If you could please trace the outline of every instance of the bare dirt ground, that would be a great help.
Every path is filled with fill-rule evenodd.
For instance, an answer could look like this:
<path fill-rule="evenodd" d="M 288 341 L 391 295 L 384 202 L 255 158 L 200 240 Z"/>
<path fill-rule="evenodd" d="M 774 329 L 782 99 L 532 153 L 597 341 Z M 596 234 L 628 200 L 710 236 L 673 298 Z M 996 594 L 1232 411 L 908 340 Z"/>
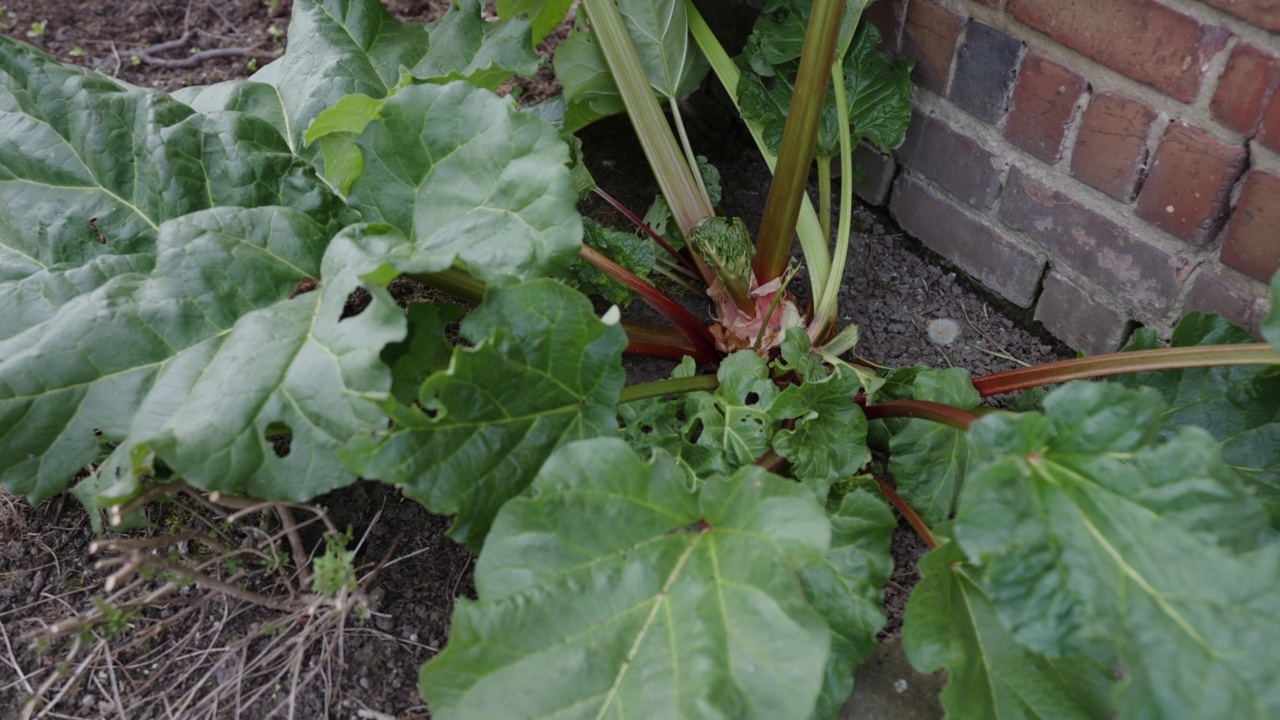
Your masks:
<path fill-rule="evenodd" d="M 454 599 L 472 594 L 470 553 L 444 536 L 450 519 L 434 516 L 384 485 L 361 483 L 305 506 L 259 505 L 172 488 L 146 506 L 149 527 L 95 536 L 83 509 L 66 494 L 35 507 L 0 492 L 0 717 L 113 718 L 429 718 L 416 688 L 418 666 L 446 644 Z M 290 0 L 10 0 L 0 10 L 1 31 L 71 62 L 98 69 L 132 83 L 170 90 L 245 76 L 284 50 Z M 1064 351 L 991 302 L 873 211 L 862 211 L 841 300 L 840 320 L 862 327 L 858 355 L 890 365 L 964 366 L 981 373 L 1062 357 Z M 940 717 L 935 697 L 940 679 L 915 676 L 894 648 L 922 544 L 905 525 L 894 538 L 895 574 L 886 589 L 887 626 L 883 651 L 858 673 L 858 689 L 845 717 Z M 600 184 L 634 208 L 645 208 L 656 192 L 624 120 L 604 121 L 585 132 L 588 163 Z M 767 189 L 767 173 L 735 136 L 718 137 L 699 148 L 720 166 L 726 185 L 725 210 L 756 226 Z M 311 580 L 292 558 L 323 553 L 325 529 L 341 531 L 351 526 L 355 586 L 324 602 L 305 592 Z M 441 15 L 447 0 L 390 0 L 388 7 L 402 19 L 424 21 Z M 536 100 L 555 90 L 547 70 L 526 85 L 523 101 Z M 669 373 L 669 366 L 636 364 L 634 375 Z M 952 321 L 944 338 L 929 332 L 933 321 Z M 587 210 L 620 228 L 626 225 L 594 206 Z M 891 689 L 895 681 L 909 678 L 909 694 Z"/>

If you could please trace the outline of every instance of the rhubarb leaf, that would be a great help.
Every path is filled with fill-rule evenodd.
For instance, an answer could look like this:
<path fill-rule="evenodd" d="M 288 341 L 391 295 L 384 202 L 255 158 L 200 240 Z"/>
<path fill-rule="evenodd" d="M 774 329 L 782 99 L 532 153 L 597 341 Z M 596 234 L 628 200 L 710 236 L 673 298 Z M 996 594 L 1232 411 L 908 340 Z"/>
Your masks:
<path fill-rule="evenodd" d="M 564 446 L 545 463 L 529 494 L 512 500 L 500 513 L 476 569 L 477 600 L 458 600 L 448 647 L 423 667 L 419 686 L 435 718 L 541 718 L 550 717 L 806 719 L 810 716 L 820 689 L 832 633 L 806 599 L 797 575 L 829 550 L 831 528 L 821 508 L 804 488 L 750 466 L 725 479 L 712 477 L 691 490 L 684 474 L 662 453 L 646 464 L 619 439 L 596 439 Z"/>
<path fill-rule="evenodd" d="M 481 17 L 484 4 L 481 0 L 455 0 L 440 20 L 428 25 L 430 48 L 409 73 L 418 79 L 438 83 L 464 80 L 478 87 L 494 89 L 513 75 L 530 77 L 536 74 L 539 62 L 530 39 L 531 28 L 527 20 L 519 17 L 497 22 L 488 22 Z"/>
<path fill-rule="evenodd" d="M 1262 542 L 1266 516 L 1239 476 L 1221 461 L 1215 440 L 1202 430 L 1187 425 L 1166 441 L 1158 440 L 1164 405 L 1156 390 L 1130 390 L 1111 383 L 1074 383 L 1054 391 L 1044 400 L 1045 414 L 990 414 L 971 427 L 972 468 L 957 513 L 955 535 L 974 569 L 973 578 L 990 599 L 1002 623 L 1021 646 L 1045 655 L 1111 657 L 1129 680 L 1118 697 L 1118 717 L 1202 718 L 1207 717 L 1260 718 L 1280 715 L 1280 688 L 1274 681 L 1275 649 L 1280 643 L 1280 546 Z"/>
<path fill-rule="evenodd" d="M 454 265 L 487 282 L 540 276 L 562 268 L 578 255 L 582 234 L 582 222 L 576 210 L 576 196 L 568 168 L 569 149 L 554 128 L 545 121 L 517 111 L 510 101 L 461 82 L 442 86 L 422 85 L 404 88 L 381 103 L 379 119 L 369 124 L 356 142 L 363 159 L 363 172 L 351 185 L 348 202 L 369 220 L 390 223 L 412 240 L 420 255 L 416 266 L 399 268 L 404 271 L 437 272 Z"/>
<path fill-rule="evenodd" d="M 1173 437 L 1182 426 L 1193 425 L 1203 428 L 1219 441 L 1223 460 L 1250 479 L 1260 498 L 1267 506 L 1275 523 L 1280 527 L 1280 370 L 1249 366 L 1226 366 L 1120 375 L 1119 382 L 1131 387 L 1150 387 L 1160 392 L 1168 407 L 1162 418 L 1163 437 Z M 1190 313 L 1176 326 L 1171 341 L 1173 348 L 1254 342 L 1254 338 L 1246 331 L 1219 317 L 1200 313 Z M 1151 330 L 1140 329 L 1125 349 L 1129 351 L 1159 348 L 1159 341 Z"/>
<path fill-rule="evenodd" d="M 876 636 L 884 624 L 882 588 L 889 579 L 894 566 L 889 547 L 897 520 L 883 500 L 861 489 L 845 494 L 838 510 L 830 518 L 832 529 L 831 547 L 821 561 L 801 571 L 801 582 L 814 607 L 825 617 L 832 630 L 832 650 L 824 675 L 824 685 L 814 714 L 814 718 L 836 718 L 852 689 L 853 669 L 869 659 L 876 645 Z"/>
<path fill-rule="evenodd" d="M 355 438 L 343 452 L 344 459 L 360 476 L 390 482 L 437 513 L 458 515 L 449 535 L 479 549 L 494 517 L 505 502 L 526 490 L 544 461 L 558 446 L 573 440 L 613 434 L 617 429 L 614 408 L 625 377 L 619 361 L 626 340 L 620 327 L 606 325 L 596 318 L 586 297 L 550 279 L 490 290 L 484 302 L 461 325 L 461 335 L 474 346 L 455 348 L 449 369 L 433 374 L 420 388 L 417 408 L 391 402 L 384 405 L 395 426 Z"/>
<path fill-rule="evenodd" d="M 968 457 L 966 433 L 954 427 L 928 420 L 910 419 L 890 438 L 890 472 L 896 482 L 897 490 L 927 524 L 937 524 L 950 518 L 963 487 Z M 955 368 L 949 370 L 920 372 L 914 376 L 911 398 L 942 403 L 967 410 L 975 408 L 982 399 L 974 388 L 967 370 Z"/>
<path fill-rule="evenodd" d="M 865 415 L 853 400 L 862 386 L 858 374 L 846 365 L 839 365 L 829 376 L 788 387 L 773 404 L 772 413 L 779 421 L 793 420 L 793 427 L 779 430 L 772 440 L 772 449 L 791 462 L 795 476 L 824 498 L 830 485 L 855 473 L 871 459 L 867 444 L 867 423 Z"/>
<path fill-rule="evenodd" d="M 931 673 L 943 668 L 949 672 L 949 681 L 939 698 L 950 718 L 1032 718 L 1048 720 L 1076 720 L 1111 716 L 1106 699 L 1112 690 L 1103 663 L 1081 654 L 1055 660 L 1019 646 L 1001 623 L 989 597 L 979 585 L 974 568 L 966 562 L 959 546 L 950 539 L 950 525 L 934 526 L 934 534 L 943 544 L 919 559 L 921 581 L 913 591 L 904 619 L 903 645 L 909 660 L 920 672 Z"/>
<path fill-rule="evenodd" d="M 683 98 L 698 87 L 710 66 L 690 38 L 685 3 L 666 0 L 618 0 L 618 9 L 631 36 L 642 64 L 654 89 L 663 98 Z"/>
<path fill-rule="evenodd" d="M 553 58 L 556 77 L 560 80 L 564 89 L 563 94 L 566 104 L 562 123 L 564 132 L 574 132 L 599 119 L 625 111 L 625 107 L 618 89 L 595 37 L 591 32 L 579 27 L 572 31 L 558 47 Z"/>
<path fill-rule="evenodd" d="M 886 154 L 903 144 L 912 112 L 910 75 L 913 64 L 909 61 L 895 63 L 877 49 L 882 37 L 874 24 L 864 22 L 858 29 L 843 64 L 845 86 L 853 145 L 865 138 Z M 838 137 L 818 141 L 820 146 L 830 145 L 832 154 L 838 150 Z"/>
<path fill-rule="evenodd" d="M 518 15 L 525 15 L 531 23 L 532 31 L 531 43 L 536 46 L 564 19 L 573 3 L 573 0 L 497 0 L 497 11 L 502 19 L 510 19 Z"/>

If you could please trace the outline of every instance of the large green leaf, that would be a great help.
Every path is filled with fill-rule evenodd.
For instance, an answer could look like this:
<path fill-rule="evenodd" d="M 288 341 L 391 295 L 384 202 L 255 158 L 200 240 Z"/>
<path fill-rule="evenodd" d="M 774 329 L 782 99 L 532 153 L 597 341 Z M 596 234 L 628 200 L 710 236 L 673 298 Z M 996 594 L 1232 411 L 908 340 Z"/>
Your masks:
<path fill-rule="evenodd" d="M 973 466 L 957 514 L 955 534 L 1000 619 L 1022 646 L 1054 657 L 1103 651 L 1114 656 L 1129 682 L 1119 699 L 1120 718 L 1269 718 L 1280 715 L 1280 686 L 1274 682 L 1280 629 L 1280 545 L 1257 548 L 1266 517 L 1237 474 L 1219 459 L 1216 442 L 1201 429 L 1186 426 L 1166 442 L 1157 441 L 1163 403 L 1155 390 L 1133 391 L 1111 383 L 1076 383 L 1053 392 L 1044 400 L 1045 414 L 991 415 L 971 428 Z"/>
<path fill-rule="evenodd" d="M 831 548 L 820 562 L 804 569 L 800 577 L 806 593 L 815 607 L 826 619 L 832 630 L 832 650 L 824 675 L 824 684 L 813 718 L 835 718 L 852 690 L 853 669 L 869 659 L 874 650 L 877 634 L 884 624 L 882 588 L 889 579 L 893 568 L 890 546 L 897 520 L 882 499 L 861 488 L 844 496 L 840 508 L 831 518 L 832 532 Z"/>
<path fill-rule="evenodd" d="M 1182 426 L 1195 425 L 1205 429 L 1219 441 L 1223 459 L 1249 478 L 1274 519 L 1280 525 L 1280 373 L 1276 369 L 1245 366 L 1230 366 L 1143 373 L 1119 377 L 1119 381 L 1131 387 L 1150 387 L 1159 391 L 1168 405 L 1162 419 L 1163 435 L 1171 438 Z M 1171 346 L 1180 347 L 1254 342 L 1254 338 L 1246 331 L 1217 316 L 1191 312 L 1174 329 Z M 1151 349 L 1160 346 L 1154 332 L 1141 328 L 1125 350 Z"/>
<path fill-rule="evenodd" d="M 999 620 L 992 603 L 979 584 L 958 545 L 949 539 L 949 526 L 935 526 L 934 533 L 944 544 L 919 560 L 921 580 L 912 593 L 904 621 L 903 640 L 908 659 L 920 671 L 930 673 L 946 667 L 950 680 L 939 697 L 950 718 L 975 718 L 1078 720 L 1110 717 L 1106 702 L 1109 692 L 1106 668 L 1095 659 L 1080 655 L 1054 660 L 1019 646 Z"/>
<path fill-rule="evenodd" d="M 843 64 L 847 103 L 854 144 L 864 138 L 884 152 L 888 152 L 900 146 L 903 142 L 912 111 L 910 99 L 912 62 L 908 61 L 894 63 L 877 49 L 882 37 L 874 24 L 864 23 L 858 29 Z M 832 151 L 838 147 L 838 137 L 831 139 Z"/>
<path fill-rule="evenodd" d="M 404 88 L 381 103 L 378 120 L 370 123 L 356 142 L 363 159 L 363 172 L 351 185 L 348 201 L 369 220 L 387 222 L 412 239 L 424 263 L 412 269 L 416 272 L 435 272 L 455 264 L 485 282 L 513 277 L 528 279 L 563 267 L 578 254 L 582 235 L 581 219 L 576 210 L 577 199 L 567 165 L 569 150 L 554 128 L 545 121 L 516 111 L 511 102 L 465 83 L 457 82 L 442 86 L 422 85 Z"/>
<path fill-rule="evenodd" d="M 449 646 L 422 669 L 421 690 L 436 718 L 765 718 L 775 720 L 808 718 L 818 695 L 832 633 L 806 599 L 796 573 L 821 558 L 830 543 L 830 527 L 820 507 L 805 489 L 750 466 L 725 479 L 710 479 L 691 491 L 684 474 L 661 453 L 647 464 L 619 439 L 597 439 L 563 447 L 542 467 L 531 494 L 511 501 L 498 517 L 476 569 L 477 601 L 458 601 Z"/>
<path fill-rule="evenodd" d="M 63 65 L 34 49 L 0 37 L 0 297 L 8 301 L 1 337 L 11 337 L 52 317 L 59 306 L 123 273 L 150 271 L 158 229 L 164 221 L 213 206 L 289 205 L 326 222 L 343 212 L 330 191 L 293 156 L 274 128 L 257 118 L 233 111 L 201 115 L 158 92 L 131 87 L 102 75 Z"/>
<path fill-rule="evenodd" d="M 402 331 L 402 320 L 372 311 L 342 323 L 349 340 L 334 337 L 345 297 L 359 284 L 338 264 L 354 251 L 331 249 L 332 258 L 320 263 L 332 231 L 291 207 L 240 208 L 222 206 L 168 221 L 160 225 L 156 269 L 152 276 L 122 275 L 60 307 L 39 329 L 0 343 L 0 455 L 26 460 L 7 464 L 0 475 L 6 488 L 38 499 L 60 490 L 78 469 L 97 458 L 99 439 L 132 447 L 170 431 L 194 444 L 189 448 L 166 445 L 162 456 L 196 485 L 299 499 L 355 478 L 337 464 L 332 443 L 308 433 L 337 434 L 380 422 L 363 402 L 340 394 L 385 391 L 390 378 L 374 364 L 380 347 Z M 266 449 L 265 427 L 283 421 L 294 431 L 296 454 L 281 460 Z M 306 464 L 292 485 L 273 484 L 276 471 Z M 303 280 L 324 280 L 324 290 L 290 299 Z M 219 466 L 213 456 L 229 451 L 242 454 Z M 321 445 L 316 450 L 299 441 L 300 435 Z"/>
<path fill-rule="evenodd" d="M 965 432 L 943 424 L 927 420 L 914 419 L 905 421 L 900 429 L 890 439 L 890 470 L 900 493 L 928 524 L 942 523 L 951 516 L 963 486 L 968 457 L 968 446 Z M 914 376 L 911 396 L 915 399 L 943 403 L 966 410 L 976 407 L 981 399 L 971 382 L 969 372 L 958 367 L 949 370 L 920 372 Z"/>
<path fill-rule="evenodd" d="M 562 122 L 564 131 L 573 132 L 601 118 L 623 112 L 625 107 L 618 89 L 594 35 L 583 28 L 577 28 L 557 47 L 553 60 L 556 76 L 563 85 L 566 104 Z"/>
<path fill-rule="evenodd" d="M 598 321 L 585 297 L 553 281 L 542 280 L 490 291 L 482 305 L 462 323 L 461 334 L 476 347 L 455 349 L 450 369 L 431 376 L 419 391 L 420 410 L 389 402 L 385 407 L 396 423 L 393 428 L 356 438 L 344 452 L 345 459 L 361 476 L 391 482 L 438 513 L 458 514 L 450 536 L 480 548 L 501 505 L 526 489 L 551 451 L 569 441 L 614 433 L 617 429 L 614 408 L 625 377 L 619 359 L 626 340 L 621 328 Z"/>

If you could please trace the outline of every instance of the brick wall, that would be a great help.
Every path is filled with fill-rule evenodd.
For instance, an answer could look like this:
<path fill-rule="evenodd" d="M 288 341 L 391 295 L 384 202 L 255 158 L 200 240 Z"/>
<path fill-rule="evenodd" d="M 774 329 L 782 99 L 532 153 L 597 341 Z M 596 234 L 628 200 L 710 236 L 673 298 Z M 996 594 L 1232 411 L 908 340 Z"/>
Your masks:
<path fill-rule="evenodd" d="M 872 204 L 885 205 L 903 228 L 1012 303 L 1034 310 L 1035 319 L 1072 346 L 1093 353 L 1117 350 L 1136 324 L 1167 333 L 1182 313 L 1197 309 L 1219 313 L 1255 330 L 1267 310 L 1267 282 L 1280 266 L 1280 0 L 878 0 L 865 13 L 882 31 L 886 53 L 915 60 L 914 116 L 904 145 L 889 158 L 861 147 L 858 156 L 865 174 L 858 193 Z"/>

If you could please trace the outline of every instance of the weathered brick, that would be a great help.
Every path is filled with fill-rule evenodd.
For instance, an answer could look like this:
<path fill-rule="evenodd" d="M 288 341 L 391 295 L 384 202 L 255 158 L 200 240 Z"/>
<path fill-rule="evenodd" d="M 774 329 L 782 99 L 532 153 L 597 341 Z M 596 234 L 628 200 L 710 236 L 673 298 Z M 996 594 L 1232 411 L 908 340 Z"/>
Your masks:
<path fill-rule="evenodd" d="M 993 206 L 1000 189 L 1000 176 L 1007 163 L 977 143 L 977 141 L 950 127 L 941 120 L 916 112 L 913 116 L 903 144 L 895 153 L 898 161 L 925 176 L 953 195 L 976 208 L 983 209 Z"/>
<path fill-rule="evenodd" d="M 1208 4 L 1244 19 L 1256 26 L 1273 31 L 1280 31 L 1280 0 L 1206 0 Z"/>
<path fill-rule="evenodd" d="M 1259 336 L 1259 326 L 1266 313 L 1266 302 L 1261 298 L 1226 281 L 1210 268 L 1204 268 L 1194 278 L 1187 302 L 1187 311 L 1195 310 L 1218 314 L 1251 331 L 1255 336 Z"/>
<path fill-rule="evenodd" d="M 880 32 L 883 39 L 878 49 L 892 57 L 897 55 L 900 45 L 903 23 L 906 12 L 907 0 L 875 0 L 864 11 L 862 16 L 864 20 L 873 23 Z"/>
<path fill-rule="evenodd" d="M 886 203 L 898 165 L 892 157 L 881 153 L 866 143 L 861 143 L 854 151 L 852 160 L 858 178 L 854 187 L 855 193 L 868 204 L 880 206 Z"/>
<path fill-rule="evenodd" d="M 1147 156 L 1147 140 L 1157 113 L 1147 105 L 1122 95 L 1110 93 L 1101 93 L 1093 96 L 1083 115 L 1081 128 L 1077 136 L 1071 167 L 1072 175 L 1117 200 L 1128 201 L 1134 196 Z"/>
<path fill-rule="evenodd" d="M 1229 224 L 1221 254 L 1223 263 L 1260 280 L 1269 281 L 1280 268 L 1280 176 L 1254 169 L 1249 173 Z"/>
<path fill-rule="evenodd" d="M 1084 78 L 1064 67 L 1035 54 L 1030 54 L 1023 60 L 1013 94 L 1012 106 L 1004 134 L 1009 141 L 1047 163 L 1053 164 L 1061 157 L 1063 141 L 1079 100 L 1086 87 Z"/>
<path fill-rule="evenodd" d="M 1043 244 L 1052 254 L 1106 289 L 1129 300 L 1142 309 L 1160 316 L 1172 306 L 1193 265 L 1187 258 L 1169 254 L 1066 195 L 1043 186 L 1014 167 L 1006 184 L 998 217 L 1010 228 L 1025 232 Z"/>
<path fill-rule="evenodd" d="M 983 23 L 970 20 L 964 42 L 957 55 L 955 75 L 950 90 L 949 99 L 963 109 L 985 122 L 994 123 L 1004 116 L 1008 103 L 1008 98 L 1023 45 L 1021 41 Z"/>
<path fill-rule="evenodd" d="M 1209 240 L 1223 219 L 1231 190 L 1244 167 L 1247 153 L 1246 147 L 1228 145 L 1216 140 L 1203 131 L 1180 121 L 1171 125 L 1160 142 L 1137 204 L 1137 214 L 1145 220 L 1190 243 L 1203 244 Z"/>
<path fill-rule="evenodd" d="M 1045 281 L 1043 290 L 1036 304 L 1035 319 L 1043 324 L 1050 332 L 1073 348 L 1094 355 L 1117 351 L 1130 332 L 1132 325 L 1129 319 L 1114 309 L 1114 298 L 1097 297 L 1097 293 L 1085 292 L 1056 271 L 1051 271 Z"/>
<path fill-rule="evenodd" d="M 1019 306 L 1028 308 L 1034 297 L 1045 262 L 1030 251 L 1010 241 L 996 230 L 969 216 L 957 206 L 931 192 L 917 179 L 904 174 L 896 182 L 889 209 L 902 228 L 919 239 L 985 285 Z"/>
<path fill-rule="evenodd" d="M 1253 135 L 1258 129 L 1266 103 L 1280 87 L 1280 58 L 1249 44 L 1240 44 L 1233 51 L 1227 66 L 1219 80 L 1211 105 L 1213 116 L 1228 127 L 1247 135 Z"/>
<path fill-rule="evenodd" d="M 903 54 L 916 61 L 912 76 L 915 83 L 939 94 L 945 93 L 956 43 L 964 24 L 965 18 L 934 0 L 914 0 L 909 6 L 904 29 Z"/>
<path fill-rule="evenodd" d="M 1275 151 L 1280 153 L 1280 91 L 1277 91 L 1272 97 L 1262 117 L 1257 138 L 1260 143 Z"/>
<path fill-rule="evenodd" d="M 1151 86 L 1183 102 L 1190 103 L 1196 99 L 1210 59 L 1224 47 L 1231 34 L 1224 28 L 1206 23 L 1152 0 L 1010 0 L 1009 9 L 1016 19 L 1052 37 L 1059 42 L 1127 76 Z"/>

